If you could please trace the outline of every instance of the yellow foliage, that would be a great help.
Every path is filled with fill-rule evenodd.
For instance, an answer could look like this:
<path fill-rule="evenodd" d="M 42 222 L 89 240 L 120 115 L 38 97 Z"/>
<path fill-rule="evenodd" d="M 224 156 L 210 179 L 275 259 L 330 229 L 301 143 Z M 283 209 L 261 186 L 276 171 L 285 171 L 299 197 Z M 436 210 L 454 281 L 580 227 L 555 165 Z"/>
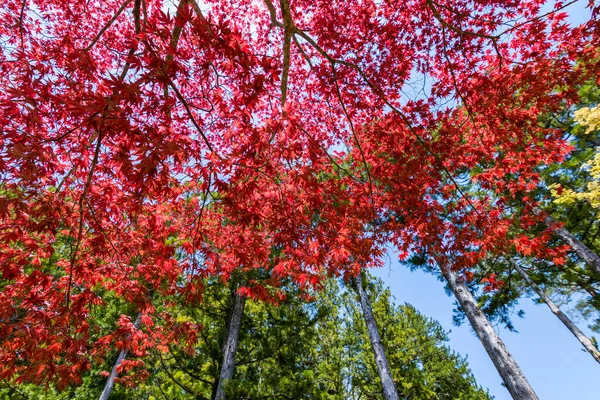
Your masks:
<path fill-rule="evenodd" d="M 600 151 L 597 150 L 592 159 L 586 163 L 580 168 L 588 170 L 591 177 L 591 181 L 587 183 L 586 191 L 580 192 L 576 192 L 569 189 L 562 189 L 557 185 L 550 186 L 552 195 L 556 204 L 566 205 L 574 203 L 581 200 L 589 202 L 595 208 L 600 209 Z M 600 129 L 600 105 L 592 108 L 585 107 L 575 111 L 574 116 L 575 121 L 586 128 L 585 133 L 589 134 L 594 131 Z"/>
<path fill-rule="evenodd" d="M 193 322 L 193 318 L 190 318 L 192 317 L 185 315 L 181 315 L 181 314 L 176 316 L 176 322 L 181 323 L 189 322 Z"/>
<path fill-rule="evenodd" d="M 595 108 L 584 107 L 574 112 L 574 118 L 577 123 L 583 126 L 587 126 L 586 133 L 589 133 L 600 128 L 600 106 L 593 107 Z"/>

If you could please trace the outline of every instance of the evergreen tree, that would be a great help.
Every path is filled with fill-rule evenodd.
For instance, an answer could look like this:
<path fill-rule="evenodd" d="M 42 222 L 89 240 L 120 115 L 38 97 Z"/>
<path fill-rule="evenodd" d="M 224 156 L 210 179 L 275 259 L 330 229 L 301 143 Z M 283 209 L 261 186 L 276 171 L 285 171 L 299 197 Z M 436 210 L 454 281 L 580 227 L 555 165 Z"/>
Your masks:
<path fill-rule="evenodd" d="M 340 400 L 345 399 L 383 399 L 382 391 L 366 328 L 356 293 L 335 280 L 328 280 L 323 289 L 308 298 L 289 285 L 284 299 L 275 304 L 247 299 L 243 315 L 233 378 L 224 385 L 225 398 L 236 399 L 278 398 Z M 380 280 L 369 277 L 366 287 L 400 398 L 415 399 L 490 399 L 489 395 L 478 386 L 468 368 L 466 360 L 452 351 L 445 344 L 449 338 L 438 323 L 422 315 L 410 305 L 397 305 Z M 181 323 L 193 322 L 202 326 L 191 350 L 183 344 L 152 348 L 144 358 L 131 355 L 132 360 L 143 359 L 148 370 L 147 379 L 128 385 L 117 383 L 109 399 L 210 399 L 214 397 L 222 360 L 223 340 L 226 333 L 227 311 L 230 307 L 231 289 L 216 280 L 206 281 L 203 302 L 186 304 L 181 301 L 152 298 L 157 311 L 169 307 Z M 99 374 L 100 370 L 110 371 L 118 354 L 86 375 L 80 387 L 69 387 L 62 391 L 29 384 L 20 385 L 4 383 L 0 390 L 0 399 L 97 399 L 102 391 L 105 379 Z M 114 311 L 123 308 L 116 302 L 108 302 L 105 311 L 106 319 L 115 318 Z"/>

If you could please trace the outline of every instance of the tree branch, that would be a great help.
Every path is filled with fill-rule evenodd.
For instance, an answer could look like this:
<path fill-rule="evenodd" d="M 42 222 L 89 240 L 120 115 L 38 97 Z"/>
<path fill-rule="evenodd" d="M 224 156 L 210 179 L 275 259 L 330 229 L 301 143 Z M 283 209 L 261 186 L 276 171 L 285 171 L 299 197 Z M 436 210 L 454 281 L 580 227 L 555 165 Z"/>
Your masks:
<path fill-rule="evenodd" d="M 122 5 L 117 11 L 115 15 L 110 19 L 98 33 L 96 36 L 84 50 L 88 51 L 95 45 L 102 35 L 114 22 L 131 2 L 133 0 L 126 0 Z"/>

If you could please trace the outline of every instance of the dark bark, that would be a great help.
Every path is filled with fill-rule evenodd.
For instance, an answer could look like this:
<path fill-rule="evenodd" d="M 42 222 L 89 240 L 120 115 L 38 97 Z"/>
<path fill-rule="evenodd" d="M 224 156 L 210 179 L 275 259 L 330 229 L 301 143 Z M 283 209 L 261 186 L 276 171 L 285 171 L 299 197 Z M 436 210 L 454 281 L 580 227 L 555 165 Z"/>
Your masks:
<path fill-rule="evenodd" d="M 513 399 L 517 400 L 538 400 L 538 397 L 510 353 L 485 315 L 479 307 L 465 283 L 452 272 L 448 266 L 441 263 L 439 259 L 437 261 L 443 275 L 469 321 L 492 361 Z"/>
<path fill-rule="evenodd" d="M 598 274 L 600 274 L 600 257 L 572 234 L 569 231 L 562 227 L 558 227 L 556 220 L 550 216 L 545 216 L 545 223 L 549 226 L 555 227 L 555 232 L 558 237 L 570 246 L 573 251 L 582 259 L 586 262 L 586 264 Z"/>
<path fill-rule="evenodd" d="M 216 392 L 214 396 L 214 400 L 220 400 L 224 399 L 224 384 L 233 377 L 235 364 L 235 360 L 239 339 L 241 323 L 245 302 L 245 297 L 239 294 L 235 294 L 234 301 L 228 325 L 227 333 L 224 341 L 223 350 L 223 361 L 222 363 Z"/>
<path fill-rule="evenodd" d="M 394 384 L 391 371 L 385 353 L 383 345 L 381 342 L 378 330 L 369 299 L 362 285 L 362 272 L 354 279 L 354 285 L 359 297 L 364 319 L 366 324 L 371 344 L 374 354 L 379 376 L 383 387 L 383 392 L 385 400 L 398 400 L 399 398 L 396 388 Z"/>
<path fill-rule="evenodd" d="M 116 361 L 108 378 L 102 393 L 101 394 L 99 400 L 108 400 L 111 393 L 114 387 L 115 379 L 118 374 L 117 369 L 121 362 L 126 358 L 129 350 L 125 349 L 120 352 L 118 357 Z M 136 329 L 139 328 L 142 313 L 140 312 L 137 317 L 134 323 L 134 326 Z"/>
<path fill-rule="evenodd" d="M 589 338 L 569 319 L 535 282 L 533 282 L 526 272 L 515 262 L 511 262 L 512 265 L 528 284 L 548 306 L 550 309 L 580 342 L 596 361 L 600 363 L 600 353 Z"/>

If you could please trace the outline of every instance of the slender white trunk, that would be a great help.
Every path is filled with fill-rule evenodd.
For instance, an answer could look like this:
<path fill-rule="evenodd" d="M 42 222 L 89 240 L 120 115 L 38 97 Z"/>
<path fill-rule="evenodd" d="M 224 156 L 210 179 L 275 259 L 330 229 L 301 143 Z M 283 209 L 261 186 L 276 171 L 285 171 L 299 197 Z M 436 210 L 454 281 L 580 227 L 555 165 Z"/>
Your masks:
<path fill-rule="evenodd" d="M 442 264 L 437 260 L 442 273 L 481 342 L 496 368 L 513 399 L 518 400 L 538 400 L 538 397 L 497 333 L 485 315 L 480 309 L 471 293 L 465 283 L 452 272 L 449 267 Z"/>
<path fill-rule="evenodd" d="M 364 318 L 367 328 L 371 344 L 374 354 L 379 376 L 383 387 L 384 398 L 387 400 L 398 400 L 399 398 L 396 388 L 394 384 L 391 372 L 385 353 L 383 345 L 381 342 L 378 330 L 369 299 L 364 289 L 362 282 L 362 272 L 355 277 L 355 288 L 359 296 L 361 306 Z"/>
<path fill-rule="evenodd" d="M 239 336 L 243 311 L 245 303 L 245 297 L 236 293 L 235 297 L 228 328 L 223 348 L 223 362 L 221 367 L 219 379 L 216 392 L 213 400 L 220 400 L 224 399 L 224 384 L 233 377 L 236 354 L 239 341 Z"/>
<path fill-rule="evenodd" d="M 572 322 L 546 294 L 537 284 L 533 282 L 525 271 L 515 262 L 509 261 L 511 264 L 523 278 L 527 283 L 549 307 L 550 309 L 580 342 L 596 361 L 600 363 L 600 353 L 589 338 Z"/>
<path fill-rule="evenodd" d="M 108 378 L 102 393 L 101 394 L 99 400 L 108 400 L 109 397 L 114 387 L 115 379 L 118 374 L 117 369 L 121 362 L 126 358 L 129 350 L 125 349 L 120 352 L 118 357 L 116 361 Z M 134 323 L 134 326 L 136 329 L 139 328 L 142 313 L 140 312 L 137 317 Z"/>
<path fill-rule="evenodd" d="M 571 247 L 579 257 L 585 261 L 587 265 L 600 274 L 600 257 L 594 252 L 567 230 L 561 227 L 556 227 L 555 232 L 557 236 Z M 545 216 L 545 223 L 549 226 L 557 226 L 557 221 L 550 216 Z"/>

